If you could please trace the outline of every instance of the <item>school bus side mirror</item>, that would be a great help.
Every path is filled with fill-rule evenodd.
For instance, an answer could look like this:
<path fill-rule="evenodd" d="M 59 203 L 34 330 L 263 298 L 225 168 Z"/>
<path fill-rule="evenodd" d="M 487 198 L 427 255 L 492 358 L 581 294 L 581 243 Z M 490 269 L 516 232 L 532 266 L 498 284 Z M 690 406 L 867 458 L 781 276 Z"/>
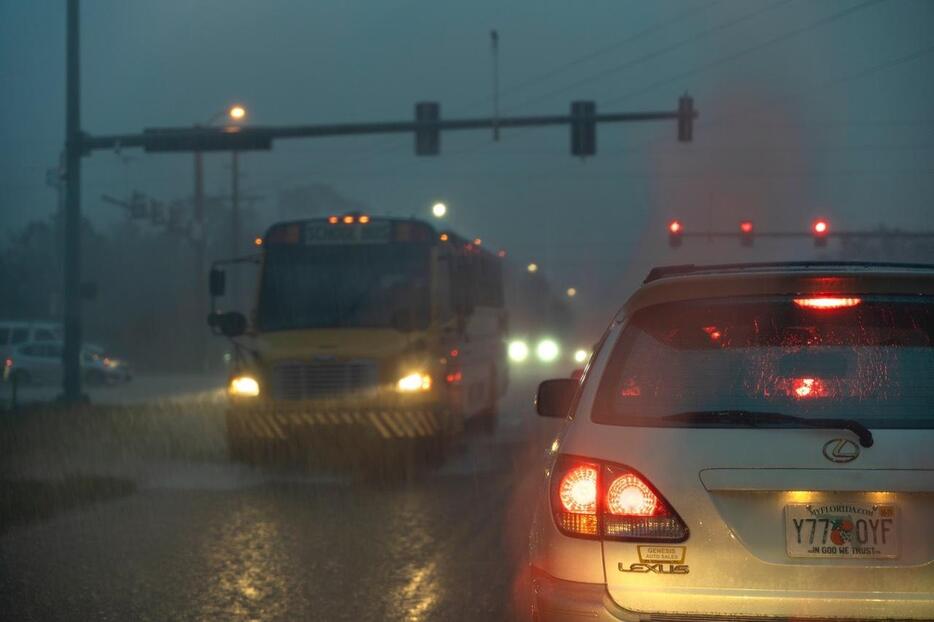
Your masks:
<path fill-rule="evenodd" d="M 234 311 L 219 313 L 215 312 L 208 315 L 207 322 L 215 333 L 219 333 L 227 337 L 236 337 L 242 335 L 246 332 L 247 324 L 246 317 L 241 313 Z"/>

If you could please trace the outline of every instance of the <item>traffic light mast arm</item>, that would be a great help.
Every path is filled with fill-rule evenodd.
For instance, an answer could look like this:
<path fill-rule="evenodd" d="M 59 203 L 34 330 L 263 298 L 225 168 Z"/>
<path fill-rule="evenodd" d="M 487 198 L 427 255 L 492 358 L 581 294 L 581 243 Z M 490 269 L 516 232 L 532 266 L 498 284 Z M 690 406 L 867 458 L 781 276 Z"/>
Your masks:
<path fill-rule="evenodd" d="M 456 130 L 489 129 L 494 127 L 507 128 L 531 127 L 570 124 L 574 118 L 570 115 L 543 115 L 541 116 L 486 118 L 441 120 L 434 122 L 396 122 L 273 127 L 254 128 L 259 131 L 268 132 L 272 138 L 293 138 L 364 134 L 397 133 L 410 133 L 421 129 Z M 594 120 L 600 123 L 674 120 L 678 118 L 678 112 L 646 112 L 642 113 L 616 113 L 595 115 Z"/>
<path fill-rule="evenodd" d="M 277 139 L 396 133 L 409 133 L 426 130 L 433 131 L 532 127 L 571 124 L 574 118 L 571 114 L 516 117 L 457 119 L 420 122 L 411 121 L 282 126 L 255 126 L 234 128 L 214 127 L 151 128 L 139 134 L 84 135 L 82 139 L 83 151 L 141 147 L 151 151 L 164 151 L 252 149 L 268 149 L 270 141 Z M 592 120 L 598 123 L 617 123 L 679 120 L 678 110 L 646 112 L 595 114 Z"/>

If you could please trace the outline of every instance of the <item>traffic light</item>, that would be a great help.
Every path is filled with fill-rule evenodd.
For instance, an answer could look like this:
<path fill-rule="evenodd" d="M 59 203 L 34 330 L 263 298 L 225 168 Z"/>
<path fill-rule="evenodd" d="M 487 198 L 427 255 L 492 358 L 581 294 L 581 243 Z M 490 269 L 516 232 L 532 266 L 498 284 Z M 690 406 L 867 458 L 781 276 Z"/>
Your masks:
<path fill-rule="evenodd" d="M 823 247 L 827 245 L 827 237 L 829 233 L 829 224 L 827 220 L 823 219 L 818 219 L 813 222 L 812 227 L 812 232 L 814 240 L 814 245 L 818 247 Z"/>
<path fill-rule="evenodd" d="M 741 245 L 746 246 L 752 246 L 754 241 L 754 227 L 752 221 L 744 220 L 739 223 Z"/>
<path fill-rule="evenodd" d="M 691 142 L 693 138 L 693 121 L 697 114 L 693 104 L 693 98 L 686 94 L 679 98 L 678 113 L 678 142 Z"/>
<path fill-rule="evenodd" d="M 571 122 L 570 126 L 571 136 L 571 155 L 583 157 L 596 155 L 596 107 L 594 101 L 576 101 L 571 103 Z"/>
<path fill-rule="evenodd" d="M 673 220 L 668 224 L 669 240 L 669 246 L 673 248 L 681 246 L 682 238 L 683 228 L 679 220 Z"/>
<path fill-rule="evenodd" d="M 415 140 L 415 152 L 417 156 L 432 156 L 440 154 L 440 129 L 437 127 L 421 127 L 416 129 Z M 415 106 L 415 112 L 416 122 L 421 123 L 437 123 L 440 119 L 440 104 L 436 102 L 418 102 Z"/>

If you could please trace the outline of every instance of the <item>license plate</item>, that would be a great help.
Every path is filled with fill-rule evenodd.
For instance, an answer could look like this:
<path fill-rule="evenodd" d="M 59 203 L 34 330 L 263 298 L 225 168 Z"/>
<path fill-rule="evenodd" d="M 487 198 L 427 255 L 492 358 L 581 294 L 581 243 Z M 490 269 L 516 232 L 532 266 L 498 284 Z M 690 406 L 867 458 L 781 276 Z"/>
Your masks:
<path fill-rule="evenodd" d="M 785 530 L 787 555 L 791 557 L 849 559 L 871 559 L 894 558 L 898 556 L 899 524 L 896 507 L 892 505 L 878 505 L 862 503 L 836 502 L 785 505 Z"/>

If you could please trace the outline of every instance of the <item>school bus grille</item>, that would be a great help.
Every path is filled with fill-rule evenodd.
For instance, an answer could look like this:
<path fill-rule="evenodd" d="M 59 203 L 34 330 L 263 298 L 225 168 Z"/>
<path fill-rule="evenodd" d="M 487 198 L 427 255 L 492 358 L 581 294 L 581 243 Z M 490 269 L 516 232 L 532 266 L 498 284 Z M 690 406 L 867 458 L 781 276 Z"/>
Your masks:
<path fill-rule="evenodd" d="M 370 389 L 378 387 L 378 369 L 375 361 L 359 360 L 342 362 L 311 362 L 293 361 L 278 363 L 273 368 L 272 381 L 273 397 L 277 399 L 294 400 L 336 397 L 355 391 Z"/>

